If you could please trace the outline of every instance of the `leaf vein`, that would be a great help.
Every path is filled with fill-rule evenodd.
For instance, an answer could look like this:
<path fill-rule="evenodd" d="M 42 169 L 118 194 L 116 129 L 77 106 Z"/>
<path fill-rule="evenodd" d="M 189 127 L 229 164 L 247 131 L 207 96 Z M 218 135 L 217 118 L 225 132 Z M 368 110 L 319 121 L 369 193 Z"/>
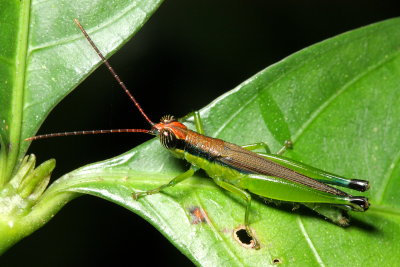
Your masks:
<path fill-rule="evenodd" d="M 378 189 L 378 191 L 375 198 L 377 203 L 383 204 L 381 202 L 385 194 L 392 176 L 394 170 L 396 165 L 399 164 L 400 160 L 400 151 L 399 151 L 388 166 L 388 168 L 386 172 L 385 173 L 382 184 L 381 185 Z"/>
<path fill-rule="evenodd" d="M 245 109 L 257 96 L 257 94 L 254 95 L 242 105 L 240 106 L 238 110 L 231 115 L 218 129 L 214 134 L 213 136 L 216 137 L 221 133 L 223 129 L 227 127 L 233 120 L 233 119 L 237 117 L 237 115 Z"/>
<path fill-rule="evenodd" d="M 297 221 L 301 232 L 305 238 L 305 239 L 317 261 L 319 265 L 324 267 L 325 265 L 317 251 L 311 239 L 308 234 L 300 217 L 301 216 L 297 216 Z"/>
<path fill-rule="evenodd" d="M 220 239 L 224 240 L 225 238 L 221 233 L 221 232 L 217 230 L 217 228 L 214 223 L 210 220 L 207 220 L 208 225 L 209 223 L 210 228 L 214 234 L 215 236 L 219 236 L 220 238 Z M 231 255 L 231 257 L 237 261 L 241 262 L 244 267 L 245 265 L 240 258 L 237 257 L 234 252 L 233 252 L 231 247 L 228 247 L 227 242 L 223 242 L 224 247 L 227 252 Z M 204 208 L 204 204 L 202 200 L 198 195 L 198 192 L 196 191 L 195 190 L 194 194 L 196 198 L 198 203 L 202 210 L 206 210 Z M 231 262 L 233 261 L 228 261 Z"/>
<path fill-rule="evenodd" d="M 321 105 L 310 115 L 309 119 L 302 124 L 299 128 L 297 132 L 293 135 L 292 140 L 294 143 L 299 138 L 319 115 L 343 93 L 355 83 L 360 80 L 372 71 L 380 67 L 385 63 L 389 61 L 394 57 L 399 54 L 400 51 L 396 51 L 391 55 L 386 57 L 382 60 L 372 65 L 363 72 L 356 76 L 340 88 L 326 101 Z"/>
<path fill-rule="evenodd" d="M 52 41 L 46 42 L 36 46 L 31 46 L 30 54 L 38 50 L 45 49 L 60 45 L 66 44 L 78 40 L 82 38 L 82 34 L 78 33 L 71 35 L 66 38 L 62 38 Z M 97 25 L 96 29 L 94 31 L 90 31 L 90 34 L 93 34 L 103 29 L 122 18 L 128 13 L 132 10 L 136 8 L 136 9 L 141 10 L 141 8 L 136 6 L 137 5 L 133 2 L 134 3 L 130 5 L 119 13 L 121 15 L 114 17 L 112 18 L 114 19 L 109 20 Z M 143 11 L 142 12 L 146 14 L 146 13 L 147 12 Z"/>

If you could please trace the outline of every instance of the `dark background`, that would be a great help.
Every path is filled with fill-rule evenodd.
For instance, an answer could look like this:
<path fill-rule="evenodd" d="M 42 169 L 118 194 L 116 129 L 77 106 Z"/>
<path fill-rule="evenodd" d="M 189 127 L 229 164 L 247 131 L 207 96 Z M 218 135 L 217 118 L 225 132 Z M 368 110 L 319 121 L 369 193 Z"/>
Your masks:
<path fill-rule="evenodd" d="M 329 1 L 297 1 L 205 0 L 199 1 L 177 0 L 166 0 L 139 33 L 111 59 L 111 63 L 153 120 L 157 121 L 163 114 L 173 114 L 179 117 L 201 108 L 223 93 L 229 90 L 264 68 L 301 49 L 335 35 L 375 22 L 396 16 L 399 12 L 394 1 L 347 1 L 343 0 Z M 138 264 L 172 266 L 190 266 L 191 262 L 177 250 L 156 230 L 143 219 L 123 208 L 95 197 L 83 196 L 65 206 L 48 224 L 14 246 L 0 260 L 0 266 L 100 266 L 115 265 L 133 266 Z M 149 127 L 106 70 L 101 67 L 55 108 L 41 128 L 40 133 L 90 129 L 135 128 Z M 39 163 L 49 158 L 57 158 L 58 164 L 53 177 L 58 177 L 82 165 L 116 156 L 147 140 L 147 135 L 116 135 L 102 136 L 81 136 L 50 139 L 34 142 L 29 152 L 37 154 Z"/>

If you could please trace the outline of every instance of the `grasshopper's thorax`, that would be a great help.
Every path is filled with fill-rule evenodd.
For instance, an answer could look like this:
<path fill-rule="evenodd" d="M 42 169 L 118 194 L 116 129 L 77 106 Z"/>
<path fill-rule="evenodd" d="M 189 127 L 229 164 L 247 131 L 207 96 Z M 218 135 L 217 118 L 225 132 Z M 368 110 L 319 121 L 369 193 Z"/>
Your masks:
<path fill-rule="evenodd" d="M 154 125 L 151 130 L 151 133 L 158 136 L 162 145 L 170 151 L 183 155 L 184 152 L 210 160 L 219 157 L 222 150 L 223 150 L 225 142 L 219 139 L 215 139 L 190 130 L 183 124 L 179 122 L 171 115 L 166 115 L 161 118 L 160 122 Z"/>
<path fill-rule="evenodd" d="M 227 176 L 231 179 L 243 175 L 233 168 L 227 168 L 215 162 L 217 159 L 224 155 L 227 144 L 223 140 L 209 137 L 190 130 L 183 124 L 179 122 L 171 115 L 168 115 L 161 118 L 160 122 L 154 125 L 151 130 L 151 133 L 158 136 L 161 144 L 176 156 L 184 159 L 195 166 L 206 171 L 210 177 L 218 179 L 223 179 Z"/>

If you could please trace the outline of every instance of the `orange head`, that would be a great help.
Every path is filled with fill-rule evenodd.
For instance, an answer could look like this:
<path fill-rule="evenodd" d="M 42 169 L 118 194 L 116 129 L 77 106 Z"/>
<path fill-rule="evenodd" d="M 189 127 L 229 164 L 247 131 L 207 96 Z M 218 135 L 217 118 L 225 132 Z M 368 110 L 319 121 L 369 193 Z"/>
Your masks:
<path fill-rule="evenodd" d="M 170 115 L 167 115 L 162 117 L 159 123 L 153 125 L 150 131 L 151 134 L 159 136 L 161 144 L 166 148 L 169 149 L 179 148 L 181 144 L 185 141 L 187 134 L 188 130 L 186 126 L 176 120 L 174 116 Z"/>

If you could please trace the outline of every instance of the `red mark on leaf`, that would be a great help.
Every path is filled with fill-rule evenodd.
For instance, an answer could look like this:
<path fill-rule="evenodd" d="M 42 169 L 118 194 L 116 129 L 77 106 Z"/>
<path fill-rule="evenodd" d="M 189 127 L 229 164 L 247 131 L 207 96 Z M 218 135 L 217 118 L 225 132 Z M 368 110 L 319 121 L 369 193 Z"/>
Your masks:
<path fill-rule="evenodd" d="M 207 223 L 207 216 L 204 210 L 197 206 L 193 206 L 189 208 L 189 213 L 191 217 L 191 222 L 192 224 Z"/>

